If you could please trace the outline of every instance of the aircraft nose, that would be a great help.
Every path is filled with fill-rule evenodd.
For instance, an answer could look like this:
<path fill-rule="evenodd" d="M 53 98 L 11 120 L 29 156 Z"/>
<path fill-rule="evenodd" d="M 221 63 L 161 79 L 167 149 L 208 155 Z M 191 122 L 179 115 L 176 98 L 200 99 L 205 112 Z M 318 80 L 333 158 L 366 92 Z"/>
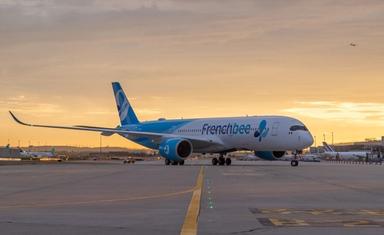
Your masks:
<path fill-rule="evenodd" d="M 303 144 L 307 147 L 309 147 L 313 145 L 314 141 L 314 140 L 311 134 L 308 132 L 307 134 L 302 137 L 304 137 L 303 140 Z"/>

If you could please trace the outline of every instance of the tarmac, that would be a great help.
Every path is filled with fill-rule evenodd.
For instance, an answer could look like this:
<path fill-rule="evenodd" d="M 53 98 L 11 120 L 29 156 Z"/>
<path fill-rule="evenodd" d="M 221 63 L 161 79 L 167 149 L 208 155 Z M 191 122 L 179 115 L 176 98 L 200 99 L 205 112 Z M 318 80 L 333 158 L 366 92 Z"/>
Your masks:
<path fill-rule="evenodd" d="M 355 165 L 326 163 L 300 163 L 300 167 L 291 167 L 288 162 L 252 162 L 234 161 L 232 166 L 211 166 L 208 161 L 188 160 L 184 166 L 164 166 L 162 161 L 146 161 L 133 164 L 123 164 L 119 162 L 70 162 L 53 164 L 13 165 L 0 165 L 0 234 L 172 234 L 306 234 L 384 234 L 384 165 Z"/>

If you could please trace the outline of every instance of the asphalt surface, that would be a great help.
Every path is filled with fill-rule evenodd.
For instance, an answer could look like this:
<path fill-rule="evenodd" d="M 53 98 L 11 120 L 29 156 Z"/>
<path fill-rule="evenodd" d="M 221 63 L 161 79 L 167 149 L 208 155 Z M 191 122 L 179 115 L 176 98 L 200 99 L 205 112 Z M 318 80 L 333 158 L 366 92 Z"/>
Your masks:
<path fill-rule="evenodd" d="M 180 234 L 191 204 L 191 199 L 201 167 L 204 171 L 200 207 L 200 216 L 196 222 L 198 234 L 326 234 L 384 234 L 384 165 L 354 165 L 323 163 L 303 163 L 297 168 L 289 167 L 289 162 L 246 162 L 234 161 L 234 165 L 229 167 L 209 165 L 209 161 L 187 161 L 185 166 L 164 166 L 162 162 L 140 162 L 133 165 L 123 164 L 119 162 L 96 162 L 22 165 L 0 165 L 0 234 Z"/>

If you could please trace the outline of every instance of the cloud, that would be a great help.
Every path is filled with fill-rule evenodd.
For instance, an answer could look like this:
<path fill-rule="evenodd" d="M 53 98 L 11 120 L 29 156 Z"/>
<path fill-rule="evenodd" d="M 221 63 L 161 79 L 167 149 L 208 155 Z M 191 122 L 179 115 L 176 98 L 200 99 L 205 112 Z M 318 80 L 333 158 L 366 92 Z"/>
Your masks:
<path fill-rule="evenodd" d="M 25 100 L 25 96 L 23 95 L 18 95 L 20 96 L 9 97 L 7 100 L 8 103 L 16 102 L 17 103 L 22 101 Z"/>
<path fill-rule="evenodd" d="M 323 119 L 329 121 L 340 121 L 354 123 L 363 123 L 368 124 L 379 125 L 384 126 L 384 103 L 368 103 L 346 102 L 324 101 L 316 101 L 312 102 L 296 102 L 298 107 L 289 108 L 282 111 L 292 113 L 302 116 L 318 119 Z"/>
<path fill-rule="evenodd" d="M 62 113 L 66 110 L 63 110 L 61 106 L 56 104 L 44 103 L 35 101 L 32 99 L 28 99 L 23 95 L 18 95 L 20 96 L 16 96 L 5 98 L 4 100 L 0 100 L 0 111 L 3 112 L 7 112 L 10 110 L 16 112 L 21 112 L 24 114 L 32 114 L 32 115 L 40 117 L 45 116 L 49 116 L 53 114 L 57 114 Z"/>

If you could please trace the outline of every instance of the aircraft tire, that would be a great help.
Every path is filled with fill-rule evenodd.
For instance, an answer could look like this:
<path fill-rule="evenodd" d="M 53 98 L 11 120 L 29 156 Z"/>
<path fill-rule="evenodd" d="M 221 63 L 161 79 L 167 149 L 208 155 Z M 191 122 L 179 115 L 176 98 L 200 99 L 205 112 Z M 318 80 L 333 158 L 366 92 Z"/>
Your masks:
<path fill-rule="evenodd" d="M 231 157 L 230 159 L 229 157 L 225 159 L 225 164 L 228 166 L 230 166 L 232 162 Z"/>
<path fill-rule="evenodd" d="M 185 161 L 183 160 L 182 160 L 178 162 L 180 166 L 181 165 L 184 165 Z"/>
<path fill-rule="evenodd" d="M 178 161 L 173 161 L 172 160 L 171 165 L 178 165 Z"/>
<path fill-rule="evenodd" d="M 165 159 L 165 165 L 170 165 L 171 161 L 169 159 Z"/>
<path fill-rule="evenodd" d="M 293 167 L 297 167 L 299 164 L 300 163 L 296 160 L 292 160 L 291 163 L 292 168 Z"/>
<path fill-rule="evenodd" d="M 218 159 L 217 158 L 213 158 L 212 161 L 212 165 L 216 166 L 218 163 Z"/>

